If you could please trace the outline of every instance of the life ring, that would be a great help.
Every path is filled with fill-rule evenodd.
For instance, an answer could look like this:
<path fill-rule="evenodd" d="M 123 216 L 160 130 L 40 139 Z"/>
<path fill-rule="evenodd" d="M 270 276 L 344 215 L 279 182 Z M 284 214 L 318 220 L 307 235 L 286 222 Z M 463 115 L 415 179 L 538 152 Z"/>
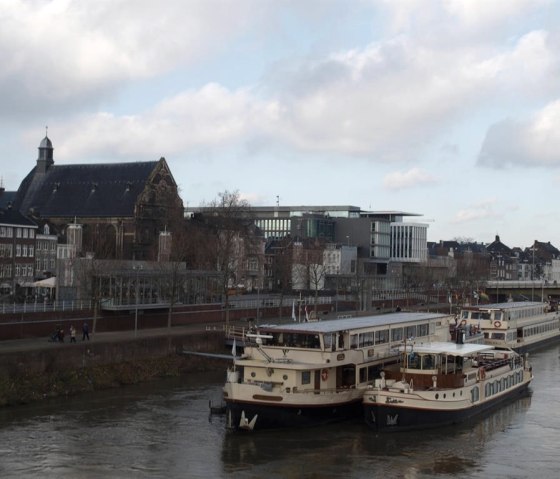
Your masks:
<path fill-rule="evenodd" d="M 485 369 L 482 367 L 480 367 L 478 371 L 479 371 L 479 378 L 480 380 L 484 380 L 485 378 Z"/>
<path fill-rule="evenodd" d="M 323 369 L 321 373 L 321 377 L 322 381 L 327 381 L 328 377 L 328 369 Z"/>
<path fill-rule="evenodd" d="M 494 323 L 494 327 L 496 328 L 500 328 L 501 326 L 501 322 L 499 321 L 495 321 Z"/>

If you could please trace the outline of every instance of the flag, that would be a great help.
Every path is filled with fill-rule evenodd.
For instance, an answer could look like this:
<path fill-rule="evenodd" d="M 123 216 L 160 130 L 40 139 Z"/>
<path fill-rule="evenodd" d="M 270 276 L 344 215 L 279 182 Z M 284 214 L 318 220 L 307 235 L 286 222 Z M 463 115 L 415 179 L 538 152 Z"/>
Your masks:
<path fill-rule="evenodd" d="M 297 320 L 295 312 L 295 300 L 293 300 L 292 311 L 292 318 L 295 323 Z"/>
<path fill-rule="evenodd" d="M 305 317 L 307 322 L 309 322 L 309 313 L 307 307 L 307 305 L 305 305 Z"/>
<path fill-rule="evenodd" d="M 235 359 L 236 357 L 236 341 L 235 336 L 233 340 L 232 351 L 232 355 Z"/>

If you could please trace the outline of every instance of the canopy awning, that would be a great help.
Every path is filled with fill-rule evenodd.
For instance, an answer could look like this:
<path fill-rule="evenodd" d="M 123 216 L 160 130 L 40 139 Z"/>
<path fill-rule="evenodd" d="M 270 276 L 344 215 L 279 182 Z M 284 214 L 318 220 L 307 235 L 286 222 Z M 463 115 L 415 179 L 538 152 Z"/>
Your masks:
<path fill-rule="evenodd" d="M 34 282 L 33 285 L 35 287 L 51 288 L 56 288 L 56 277 L 52 277 L 48 278 Z"/>

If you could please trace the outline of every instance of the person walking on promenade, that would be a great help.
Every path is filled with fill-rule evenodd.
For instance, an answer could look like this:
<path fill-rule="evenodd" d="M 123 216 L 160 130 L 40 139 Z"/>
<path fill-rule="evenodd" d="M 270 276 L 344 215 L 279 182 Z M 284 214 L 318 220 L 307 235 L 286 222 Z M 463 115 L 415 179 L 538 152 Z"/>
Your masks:
<path fill-rule="evenodd" d="M 83 324 L 83 329 L 82 327 L 83 334 L 82 341 L 83 341 L 87 338 L 88 342 L 90 340 L 89 335 L 89 328 L 87 322 Z"/>
<path fill-rule="evenodd" d="M 72 343 L 76 343 L 76 330 L 72 324 L 70 327 L 70 342 Z"/>

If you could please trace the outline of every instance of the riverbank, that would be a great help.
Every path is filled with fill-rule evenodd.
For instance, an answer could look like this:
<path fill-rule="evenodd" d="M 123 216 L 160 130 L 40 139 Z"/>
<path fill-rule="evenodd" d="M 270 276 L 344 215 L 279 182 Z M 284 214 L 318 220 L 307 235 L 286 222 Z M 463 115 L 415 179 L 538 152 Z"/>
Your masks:
<path fill-rule="evenodd" d="M 225 353 L 224 336 L 222 330 L 199 330 L 191 328 L 147 330 L 136 336 L 132 333 L 115 333 L 97 334 L 89 341 L 79 341 L 75 343 L 51 343 L 35 341 L 5 342 L 0 347 L 0 407 L 19 405 L 50 398 L 73 396 L 92 391 L 113 388 L 150 381 L 160 378 L 183 375 L 194 371 L 225 370 L 228 360 L 196 356 L 185 356 L 178 353 L 183 350 L 217 353 Z"/>

